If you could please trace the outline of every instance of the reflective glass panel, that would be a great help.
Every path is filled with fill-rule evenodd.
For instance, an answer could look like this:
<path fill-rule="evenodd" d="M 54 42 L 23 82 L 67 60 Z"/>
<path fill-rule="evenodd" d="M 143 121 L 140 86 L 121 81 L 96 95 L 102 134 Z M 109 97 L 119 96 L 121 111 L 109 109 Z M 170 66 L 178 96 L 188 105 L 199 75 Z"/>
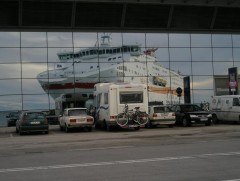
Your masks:
<path fill-rule="evenodd" d="M 192 62 L 192 75 L 213 75 L 213 73 L 212 62 Z"/>
<path fill-rule="evenodd" d="M 232 48 L 213 48 L 213 61 L 221 61 L 228 62 L 233 61 L 233 55 Z"/>
<path fill-rule="evenodd" d="M 0 48 L 0 63 L 20 63 L 20 48 Z"/>
<path fill-rule="evenodd" d="M 26 63 L 22 64 L 22 78 L 35 78 L 41 73 L 47 70 L 47 64 L 45 63 Z"/>
<path fill-rule="evenodd" d="M 228 75 L 228 68 L 233 67 L 233 62 L 213 62 L 213 65 L 214 75 Z"/>
<path fill-rule="evenodd" d="M 48 47 L 71 47 L 73 46 L 72 33 L 66 32 L 48 32 L 47 35 Z"/>
<path fill-rule="evenodd" d="M 169 47 L 190 47 L 190 35 L 188 34 L 169 34 Z"/>
<path fill-rule="evenodd" d="M 15 78 L 16 79 L 21 78 L 21 64 L 0 64 L 0 78 L 3 79 Z M 3 86 L 2 84 L 1 88 Z"/>
<path fill-rule="evenodd" d="M 23 93 L 21 91 L 21 79 L 10 79 L 6 80 L 0 80 L 1 89 L 0 90 L 0 95 L 15 94 L 19 94 Z"/>
<path fill-rule="evenodd" d="M 170 61 L 191 61 L 191 57 L 190 48 L 171 48 L 169 49 L 170 53 Z"/>
<path fill-rule="evenodd" d="M 155 48 L 162 47 L 168 47 L 168 34 L 157 34 L 147 33 L 146 36 L 146 47 L 157 47 Z"/>
<path fill-rule="evenodd" d="M 232 38 L 230 34 L 213 34 L 212 37 L 212 46 L 215 47 L 232 47 Z"/>
<path fill-rule="evenodd" d="M 46 34 L 48 33 L 44 32 L 21 32 L 21 46 L 24 47 L 47 47 L 47 43 Z"/>
<path fill-rule="evenodd" d="M 18 32 L 0 32 L 0 47 L 20 47 L 20 33 Z"/>
<path fill-rule="evenodd" d="M 191 47 L 211 47 L 211 35 L 209 34 L 191 34 Z"/>
<path fill-rule="evenodd" d="M 37 110 L 43 109 L 47 109 L 49 106 L 49 100 L 48 95 L 34 94 L 36 95 L 23 95 L 23 110 L 30 110 L 39 109 Z"/>
<path fill-rule="evenodd" d="M 47 62 L 47 48 L 22 48 L 21 50 L 21 54 L 22 62 Z"/>
<path fill-rule="evenodd" d="M 193 76 L 193 80 L 192 87 L 194 89 L 213 89 L 213 77 L 211 76 Z"/>
<path fill-rule="evenodd" d="M 191 49 L 192 57 L 192 61 L 212 61 L 212 49 L 210 48 L 193 48 Z"/>

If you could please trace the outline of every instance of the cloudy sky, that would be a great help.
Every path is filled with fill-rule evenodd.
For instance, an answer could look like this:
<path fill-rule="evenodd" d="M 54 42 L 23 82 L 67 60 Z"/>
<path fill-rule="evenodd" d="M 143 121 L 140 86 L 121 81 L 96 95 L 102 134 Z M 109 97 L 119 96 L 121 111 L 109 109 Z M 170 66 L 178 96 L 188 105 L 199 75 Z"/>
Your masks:
<path fill-rule="evenodd" d="M 36 76 L 40 73 L 54 67 L 54 63 L 58 61 L 57 52 L 74 51 L 85 48 L 94 46 L 102 33 L 74 33 L 64 32 L 60 33 L 48 32 L 0 32 L 0 82 L 1 86 L 0 91 L 0 111 L 6 110 L 25 109 L 43 109 L 54 108 L 54 100 L 46 94 L 37 81 Z M 209 101 L 210 97 L 214 94 L 214 86 L 213 75 L 228 75 L 228 67 L 240 67 L 240 35 L 220 34 L 169 34 L 165 33 L 159 34 L 147 33 L 111 33 L 113 45 L 132 44 L 140 44 L 143 50 L 147 47 L 157 47 L 156 55 L 160 63 L 164 66 L 179 72 L 185 76 L 190 76 L 191 80 L 192 95 L 192 101 L 197 102 Z"/>

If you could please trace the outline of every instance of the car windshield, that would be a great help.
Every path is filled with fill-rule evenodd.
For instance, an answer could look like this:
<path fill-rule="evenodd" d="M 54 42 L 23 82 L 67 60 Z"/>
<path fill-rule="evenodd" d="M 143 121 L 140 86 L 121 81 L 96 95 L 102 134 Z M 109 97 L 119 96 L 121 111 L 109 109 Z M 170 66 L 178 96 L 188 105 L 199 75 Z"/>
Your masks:
<path fill-rule="evenodd" d="M 162 107 L 154 107 L 154 113 L 158 113 L 171 112 L 171 109 L 169 107 L 165 107 L 161 106 Z"/>
<path fill-rule="evenodd" d="M 73 110 L 69 110 L 68 113 L 69 116 L 74 116 L 83 115 L 87 115 L 86 110 L 87 109 L 75 109 Z"/>
<path fill-rule="evenodd" d="M 24 115 L 25 119 L 44 119 L 45 116 L 44 115 L 42 112 L 28 112 L 30 113 L 25 113 L 25 117 Z"/>
<path fill-rule="evenodd" d="M 198 111 L 202 111 L 201 107 L 200 107 L 196 105 L 182 105 L 181 108 L 183 112 L 191 112 Z"/>
<path fill-rule="evenodd" d="M 16 117 L 16 119 L 19 115 L 19 113 L 17 112 L 12 112 L 14 113 L 10 113 L 9 116 L 12 117 Z"/>

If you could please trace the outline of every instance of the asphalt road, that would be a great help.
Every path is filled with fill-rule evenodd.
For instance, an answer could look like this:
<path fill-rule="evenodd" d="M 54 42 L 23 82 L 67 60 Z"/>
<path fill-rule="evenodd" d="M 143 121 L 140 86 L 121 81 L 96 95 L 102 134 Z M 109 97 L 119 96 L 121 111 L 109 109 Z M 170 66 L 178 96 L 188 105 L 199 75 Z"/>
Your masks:
<path fill-rule="evenodd" d="M 76 132 L 68 133 L 60 132 L 57 126 L 51 126 L 50 134 L 28 134 L 20 136 L 14 132 L 14 128 L 0 128 L 0 181 L 18 181 L 39 180 L 64 181 L 95 180 L 93 181 L 106 180 L 117 180 L 121 181 L 125 180 L 144 181 L 148 180 L 177 181 L 240 181 L 240 125 L 215 125 L 210 127 L 200 126 L 195 126 L 188 128 L 177 127 L 173 128 L 142 129 L 138 131 L 124 130 L 117 130 L 113 132 L 108 132 L 101 130 L 95 130 L 92 132 Z"/>

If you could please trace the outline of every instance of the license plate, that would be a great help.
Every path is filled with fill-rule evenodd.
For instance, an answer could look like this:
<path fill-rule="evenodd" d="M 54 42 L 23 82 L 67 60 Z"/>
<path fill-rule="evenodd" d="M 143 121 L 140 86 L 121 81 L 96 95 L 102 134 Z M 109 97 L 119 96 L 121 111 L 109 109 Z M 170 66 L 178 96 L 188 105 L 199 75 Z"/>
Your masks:
<path fill-rule="evenodd" d="M 128 127 L 130 128 L 137 127 L 137 125 L 129 125 Z"/>
<path fill-rule="evenodd" d="M 85 119 L 79 119 L 78 118 L 77 123 L 81 123 L 85 121 Z"/>
<path fill-rule="evenodd" d="M 30 124 L 35 124 L 33 125 L 40 124 L 40 122 L 38 121 L 33 121 L 35 122 L 31 122 Z"/>
<path fill-rule="evenodd" d="M 209 119 L 205 118 L 201 118 L 200 121 L 207 121 Z"/>

